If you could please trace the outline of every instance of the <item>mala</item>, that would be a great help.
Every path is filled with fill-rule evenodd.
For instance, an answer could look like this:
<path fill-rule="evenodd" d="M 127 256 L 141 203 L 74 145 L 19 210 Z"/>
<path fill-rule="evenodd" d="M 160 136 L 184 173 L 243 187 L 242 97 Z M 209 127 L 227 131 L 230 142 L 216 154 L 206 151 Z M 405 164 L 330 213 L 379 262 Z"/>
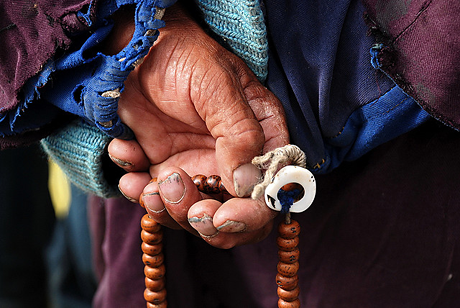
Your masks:
<path fill-rule="evenodd" d="M 313 202 L 316 191 L 316 185 L 314 177 L 305 167 L 305 155 L 297 146 L 289 145 L 253 159 L 252 163 L 260 169 L 265 169 L 265 179 L 255 187 L 250 198 L 257 199 L 263 194 L 268 207 L 285 215 L 285 219 L 278 226 L 278 236 L 276 241 L 279 260 L 277 267 L 276 283 L 278 287 L 277 292 L 279 298 L 278 303 L 278 308 L 297 308 L 301 306 L 299 298 L 300 290 L 298 283 L 299 256 L 300 252 L 298 247 L 300 228 L 299 223 L 291 218 L 291 213 L 299 213 L 305 211 Z M 161 225 L 145 214 L 141 221 L 141 232 L 145 282 L 144 296 L 148 308 L 163 308 L 167 306 L 165 283 L 165 275 L 164 256 L 162 252 L 162 241 L 163 235 Z M 191 178 L 199 191 L 208 194 L 226 193 L 226 190 L 221 180 L 220 176 L 214 175 L 207 177 L 203 175 L 196 175 Z M 284 165 L 288 163 L 292 164 L 279 169 L 280 165 Z"/>

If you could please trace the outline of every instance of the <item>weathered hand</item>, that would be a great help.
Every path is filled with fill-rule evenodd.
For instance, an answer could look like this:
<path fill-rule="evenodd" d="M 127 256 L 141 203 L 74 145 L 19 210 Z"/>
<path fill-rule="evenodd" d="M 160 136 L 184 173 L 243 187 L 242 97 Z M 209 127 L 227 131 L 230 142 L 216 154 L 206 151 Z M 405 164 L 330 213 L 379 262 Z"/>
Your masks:
<path fill-rule="evenodd" d="M 271 228 L 271 221 L 276 214 L 269 210 L 262 201 L 245 198 L 233 198 L 223 203 L 200 194 L 190 179 L 190 175 L 201 174 L 208 175 L 219 174 L 232 196 L 243 196 L 255 181 L 256 172 L 247 165 L 254 156 L 288 143 L 288 135 L 282 108 L 277 98 L 260 83 L 244 63 L 213 40 L 189 17 L 177 7 L 168 11 L 169 16 L 165 16 L 166 26 L 144 62 L 130 74 L 119 102 L 119 116 L 135 133 L 136 141 L 113 140 L 108 149 L 115 162 L 125 161 L 132 164 L 123 166 L 129 173 L 120 180 L 120 188 L 129 198 L 142 201 L 153 218 L 162 224 L 172 227 L 180 226 L 192 232 L 198 231 L 212 245 L 225 248 L 259 240 L 264 237 Z M 158 178 L 158 183 L 147 184 L 151 178 Z M 138 171 L 146 171 L 149 165 L 149 173 Z"/>

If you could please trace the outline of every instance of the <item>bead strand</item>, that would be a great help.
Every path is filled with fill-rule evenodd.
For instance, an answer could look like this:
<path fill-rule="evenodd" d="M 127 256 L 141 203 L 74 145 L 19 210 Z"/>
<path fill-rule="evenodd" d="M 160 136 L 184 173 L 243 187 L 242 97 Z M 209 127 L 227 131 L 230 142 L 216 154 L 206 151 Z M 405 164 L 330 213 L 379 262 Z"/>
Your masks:
<path fill-rule="evenodd" d="M 165 275 L 164 256 L 162 252 L 162 244 L 163 232 L 160 224 L 151 219 L 147 213 L 142 217 L 141 224 L 142 230 L 141 232 L 143 257 L 142 258 L 145 265 L 144 269 L 145 279 L 145 284 L 146 288 L 144 292 L 144 298 L 147 303 L 147 308 L 167 308 L 165 281 Z"/>
<path fill-rule="evenodd" d="M 199 174 L 197 175 L 196 175 L 191 178 L 195 185 L 197 186 L 198 190 L 204 193 L 209 194 L 214 194 L 223 193 L 227 192 L 225 187 L 222 181 L 220 176 L 216 175 L 212 175 L 208 177 L 207 177 L 203 175 Z"/>
<path fill-rule="evenodd" d="M 299 240 L 300 226 L 297 221 L 290 219 L 289 224 L 285 221 L 280 223 L 278 229 L 279 234 L 277 241 L 279 261 L 277 267 L 278 273 L 276 277 L 276 282 L 278 286 L 277 292 L 279 297 L 278 306 L 280 308 L 300 308 L 300 303 L 299 296 L 300 290 L 298 284 L 299 279 L 297 274 L 299 267 L 299 250 L 298 246 Z"/>

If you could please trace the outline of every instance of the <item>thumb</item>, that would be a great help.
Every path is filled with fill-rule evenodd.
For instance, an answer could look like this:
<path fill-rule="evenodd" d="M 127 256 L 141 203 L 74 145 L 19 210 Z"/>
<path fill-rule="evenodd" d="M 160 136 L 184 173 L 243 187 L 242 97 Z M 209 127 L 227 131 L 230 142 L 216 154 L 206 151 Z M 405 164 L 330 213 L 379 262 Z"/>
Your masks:
<path fill-rule="evenodd" d="M 239 58 L 231 57 L 223 63 L 231 66 L 225 69 L 226 74 L 218 78 L 220 84 L 212 91 L 206 91 L 206 93 L 213 93 L 212 104 L 208 103 L 203 104 L 204 110 L 203 118 L 209 130 L 216 141 L 216 159 L 222 180 L 230 193 L 239 197 L 248 196 L 251 192 L 254 185 L 259 181 L 260 171 L 250 163 L 253 158 L 272 148 L 288 144 L 288 134 L 283 111 L 280 103 L 274 95 L 260 83 L 252 72 Z M 270 148 L 265 147 L 267 141 Z"/>

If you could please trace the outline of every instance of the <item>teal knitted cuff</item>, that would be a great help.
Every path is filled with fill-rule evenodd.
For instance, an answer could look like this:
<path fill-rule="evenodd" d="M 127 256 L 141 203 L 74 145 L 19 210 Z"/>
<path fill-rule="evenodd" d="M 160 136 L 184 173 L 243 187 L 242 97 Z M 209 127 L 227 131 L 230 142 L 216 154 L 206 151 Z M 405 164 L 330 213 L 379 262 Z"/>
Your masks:
<path fill-rule="evenodd" d="M 92 193 L 105 198 L 116 197 L 120 196 L 119 190 L 115 187 L 109 184 L 105 178 L 102 168 L 102 158 L 106 150 L 107 145 L 111 139 L 95 127 L 88 124 L 78 119 L 44 139 L 41 142 L 42 147 L 52 160 L 56 162 L 67 176 L 72 183 L 86 192 Z"/>
<path fill-rule="evenodd" d="M 260 0 L 247 0 L 243 1 L 237 0 L 195 0 L 201 10 L 204 14 L 204 20 L 215 33 L 223 39 L 233 52 L 245 61 L 248 66 L 255 74 L 261 82 L 265 81 L 268 71 L 268 47 L 267 32 L 262 9 L 260 4 Z"/>

